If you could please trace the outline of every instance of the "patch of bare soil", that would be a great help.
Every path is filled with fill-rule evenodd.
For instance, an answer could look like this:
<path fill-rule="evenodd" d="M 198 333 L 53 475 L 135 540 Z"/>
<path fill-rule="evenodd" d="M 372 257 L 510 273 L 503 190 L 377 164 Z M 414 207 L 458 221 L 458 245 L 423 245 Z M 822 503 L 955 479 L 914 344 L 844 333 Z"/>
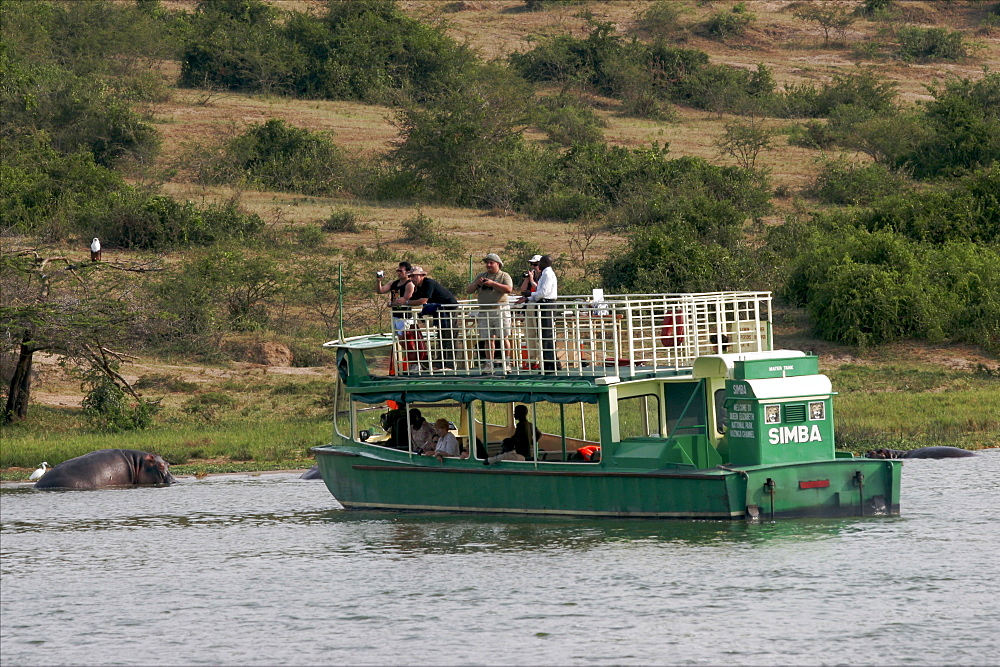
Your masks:
<path fill-rule="evenodd" d="M 249 362 L 234 362 L 226 366 L 194 365 L 179 365 L 146 360 L 140 360 L 125 365 L 122 369 L 122 376 L 133 385 L 143 376 L 168 376 L 182 382 L 194 383 L 200 386 L 208 386 L 228 379 L 257 377 L 263 379 L 269 377 L 318 379 L 333 381 L 337 371 L 331 367 L 298 367 L 271 365 Z M 60 365 L 58 356 L 42 353 L 36 353 L 33 365 L 33 377 L 31 399 L 33 403 L 56 407 L 80 408 L 84 395 L 79 382 L 72 374 L 70 369 Z M 283 361 L 275 357 L 274 361 Z"/>

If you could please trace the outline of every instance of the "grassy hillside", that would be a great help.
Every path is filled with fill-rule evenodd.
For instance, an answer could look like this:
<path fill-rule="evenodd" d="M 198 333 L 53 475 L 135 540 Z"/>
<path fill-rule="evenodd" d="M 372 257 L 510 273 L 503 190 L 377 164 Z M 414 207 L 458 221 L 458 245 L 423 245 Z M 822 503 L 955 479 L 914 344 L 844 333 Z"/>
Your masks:
<path fill-rule="evenodd" d="M 367 293 L 371 274 L 405 257 L 430 267 L 435 276 L 457 285 L 485 252 L 500 252 L 512 267 L 538 249 L 559 258 L 558 270 L 568 286 L 589 289 L 633 248 L 638 228 L 630 225 L 640 203 L 572 218 L 537 215 L 529 205 L 453 205 L 443 196 L 392 196 L 375 194 L 375 165 L 407 140 L 397 96 L 381 101 L 292 96 L 279 86 L 268 92 L 244 92 L 223 86 L 182 87 L 182 40 L 191 34 L 171 17 L 196 15 L 197 0 L 163 0 L 156 5 L 156 35 L 177 35 L 157 53 L 117 55 L 122 71 L 133 77 L 139 62 L 146 93 L 132 93 L 131 109 L 154 129 L 159 147 L 112 165 L 142 197 L 151 192 L 204 208 L 216 204 L 259 216 L 262 226 L 252 242 L 226 241 L 207 246 L 168 244 L 146 249 L 106 243 L 105 262 L 148 267 L 123 294 L 149 289 L 144 306 L 156 311 L 173 283 L 227 260 L 260 271 L 260 285 L 274 287 L 241 314 L 252 320 L 221 325 L 245 277 L 218 277 L 219 309 L 197 315 L 218 328 L 180 335 L 166 324 L 144 324 L 145 338 L 124 348 L 137 356 L 122 356 L 121 373 L 146 398 L 162 398 L 156 427 L 125 436 L 97 433 L 81 414 L 82 380 L 39 352 L 30 417 L 4 429 L 1 463 L 15 478 L 44 458 L 52 463 L 112 441 L 165 452 L 176 462 L 211 460 L 216 465 L 261 467 L 305 464 L 308 447 L 326 438 L 326 384 L 332 375 L 316 345 L 336 335 L 336 266 L 345 265 L 351 294 L 345 314 L 349 331 L 380 329 L 388 322 L 384 299 Z M 777 97 L 809 85 L 818 88 L 866 70 L 892 84 L 899 117 L 920 113 L 947 81 L 978 81 L 1000 69 L 1000 2 L 916 1 L 885 3 L 842 0 L 820 3 L 765 0 L 746 2 L 544 2 L 533 12 L 520 0 L 460 0 L 453 2 L 398 2 L 402 13 L 453 38 L 483 62 L 507 62 L 510 54 L 527 53 L 561 34 L 584 41 L 603 23 L 624 43 L 654 41 L 649 32 L 658 25 L 665 48 L 704 52 L 710 63 L 752 73 L 763 63 L 773 79 Z M 769 209 L 745 215 L 725 265 L 737 277 L 745 266 L 757 267 L 754 286 L 790 293 L 784 277 L 807 246 L 796 235 L 821 213 L 831 229 L 861 209 L 817 194 L 819 177 L 830 178 L 829 162 L 870 167 L 873 155 L 837 141 L 822 149 L 800 141 L 808 118 L 720 104 L 710 109 L 660 98 L 647 118 L 636 114 L 630 98 L 585 82 L 581 77 L 533 83 L 536 100 L 569 94 L 577 107 L 597 117 L 604 142 L 646 154 L 652 145 L 668 147 L 665 160 L 698 157 L 714 167 L 739 168 L 739 160 L 718 147 L 732 127 L 751 122 L 769 137 L 752 170 L 765 182 Z M 905 447 L 940 441 L 972 447 L 1000 445 L 1000 397 L 996 348 L 977 333 L 991 321 L 960 333 L 932 331 L 915 341 L 908 330 L 891 334 L 889 345 L 848 345 L 816 337 L 816 314 L 782 301 L 775 323 L 778 344 L 817 351 L 842 393 L 838 416 L 842 443 L 859 449 L 874 443 Z M 339 152 L 345 182 L 321 194 L 269 190 L 246 174 L 215 183 L 205 177 L 232 141 L 273 118 L 329 139 Z M 86 259 L 91 232 L 72 225 L 92 214 L 84 204 L 49 214 L 44 232 L 3 220 L 3 254 L 9 258 L 30 249 L 75 263 Z M 965 55 L 949 59 L 902 55 L 901 27 L 961 37 Z M 298 12 L 321 18 L 328 5 L 320 0 L 271 0 L 281 26 Z M 962 187 L 947 178 L 916 180 L 899 168 L 899 191 L 934 194 Z M 297 367 L 275 367 L 253 362 L 261 345 L 272 341 L 291 347 Z M 822 25 L 802 17 L 811 6 L 842 11 L 851 23 L 825 37 Z M 518 126 L 527 145 L 558 153 L 551 136 L 534 121 Z M 913 266 L 963 261 L 923 245 L 908 261 Z M 741 32 L 712 35 L 713 19 L 753 15 Z M 7 335 L 2 357 L 6 392 L 18 340 Z M 880 175 L 850 186 L 862 192 L 896 182 Z M 434 239 L 415 239 L 413 220 L 430 220 Z M 781 243 L 795 252 L 772 250 L 771 229 L 791 230 Z M 663 24 L 650 24 L 651 10 L 673 7 Z M 108 209 L 124 220 L 144 204 Z M 890 8 L 866 17 L 852 12 L 883 3 Z M 24 61 L 4 68 L 4 79 L 16 80 Z M 331 221 L 346 214 L 355 224 L 346 232 Z M 241 439 L 247 423 L 261 424 L 261 434 Z M 812 121 L 819 130 L 834 123 L 825 115 Z M 170 326 L 194 311 L 173 313 Z M 5 163 L 26 170 L 10 156 Z"/>

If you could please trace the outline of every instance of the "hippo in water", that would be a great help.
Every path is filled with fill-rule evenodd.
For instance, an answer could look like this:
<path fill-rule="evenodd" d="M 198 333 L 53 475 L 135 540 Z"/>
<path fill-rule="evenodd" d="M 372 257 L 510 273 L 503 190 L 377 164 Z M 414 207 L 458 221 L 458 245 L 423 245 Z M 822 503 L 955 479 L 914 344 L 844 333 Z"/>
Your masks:
<path fill-rule="evenodd" d="M 143 485 L 168 485 L 177 481 L 170 473 L 168 465 L 160 456 L 143 451 L 127 449 L 101 449 L 63 462 L 49 470 L 35 485 L 35 489 L 91 489 Z"/>
<path fill-rule="evenodd" d="M 959 448 L 947 446 L 933 446 L 910 450 L 898 450 L 882 448 L 867 452 L 865 457 L 875 459 L 886 459 L 895 458 L 899 459 L 916 458 L 922 458 L 935 459 L 950 458 L 973 457 L 978 455 L 973 452 Z"/>
<path fill-rule="evenodd" d="M 315 465 L 301 475 L 299 479 L 304 479 L 308 480 L 315 479 L 323 479 L 319 469 L 318 465 Z"/>

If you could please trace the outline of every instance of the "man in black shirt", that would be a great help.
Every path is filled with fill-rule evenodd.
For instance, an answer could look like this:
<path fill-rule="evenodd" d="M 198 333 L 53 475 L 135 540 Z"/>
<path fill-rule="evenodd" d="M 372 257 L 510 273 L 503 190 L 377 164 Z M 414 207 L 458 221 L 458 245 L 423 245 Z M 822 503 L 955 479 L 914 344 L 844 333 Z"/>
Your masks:
<path fill-rule="evenodd" d="M 409 272 L 410 281 L 414 284 L 414 290 L 409 299 L 402 297 L 393 302 L 399 305 L 411 306 L 435 304 L 434 315 L 438 329 L 441 350 L 444 362 L 453 366 L 455 362 L 455 346 L 453 317 L 458 301 L 452 293 L 438 282 L 428 277 L 423 268 L 415 265 Z"/>

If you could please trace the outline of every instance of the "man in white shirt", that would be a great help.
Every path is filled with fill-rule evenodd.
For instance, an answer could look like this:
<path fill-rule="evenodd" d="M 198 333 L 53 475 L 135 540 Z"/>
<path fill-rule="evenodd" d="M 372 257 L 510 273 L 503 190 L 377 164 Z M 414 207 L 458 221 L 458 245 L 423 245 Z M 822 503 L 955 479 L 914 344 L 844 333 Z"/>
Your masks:
<path fill-rule="evenodd" d="M 543 364 L 543 370 L 547 372 L 561 370 L 561 366 L 556 360 L 553 332 L 553 312 L 556 307 L 554 303 L 558 297 L 558 280 L 553 270 L 551 257 L 547 255 L 542 255 L 539 260 L 539 266 L 541 273 L 535 290 L 527 300 L 531 302 L 541 304 L 539 317 L 540 321 L 541 340 Z"/>
<path fill-rule="evenodd" d="M 441 418 L 434 423 L 435 429 L 439 436 L 434 451 L 425 451 L 425 455 L 434 456 L 443 464 L 443 458 L 448 457 L 458 458 L 461 454 L 461 448 L 456 438 L 450 431 L 449 427 L 450 425 L 447 419 Z"/>

